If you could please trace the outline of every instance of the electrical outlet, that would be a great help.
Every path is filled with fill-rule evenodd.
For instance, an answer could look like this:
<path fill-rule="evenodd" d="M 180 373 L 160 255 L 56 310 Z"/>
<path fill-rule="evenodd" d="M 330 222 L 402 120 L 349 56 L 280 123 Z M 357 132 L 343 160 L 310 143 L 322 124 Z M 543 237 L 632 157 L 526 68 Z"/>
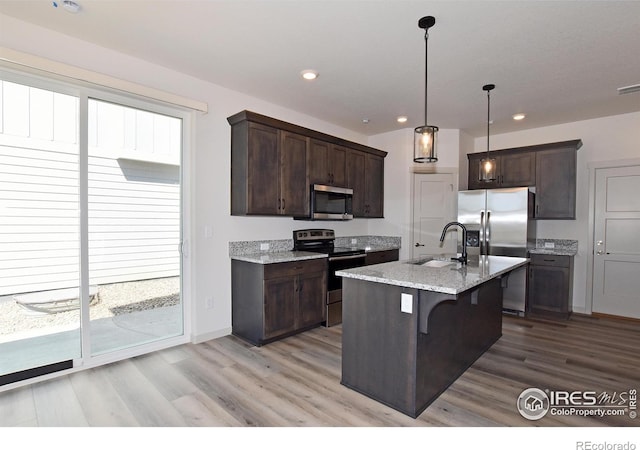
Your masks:
<path fill-rule="evenodd" d="M 353 245 L 357 244 L 357 239 L 353 238 L 355 239 L 351 239 L 351 244 L 355 244 Z"/>
<path fill-rule="evenodd" d="M 401 293 L 401 312 L 412 314 L 413 297 L 411 294 Z"/>
<path fill-rule="evenodd" d="M 269 243 L 261 243 L 260 245 L 260 249 L 261 251 L 265 251 L 269 250 Z"/>
<path fill-rule="evenodd" d="M 545 242 L 544 244 L 544 248 L 549 249 L 554 249 L 555 247 L 555 246 L 554 242 Z"/>
<path fill-rule="evenodd" d="M 213 309 L 214 307 L 214 300 L 213 296 L 210 296 L 206 298 L 206 308 L 209 309 Z"/>

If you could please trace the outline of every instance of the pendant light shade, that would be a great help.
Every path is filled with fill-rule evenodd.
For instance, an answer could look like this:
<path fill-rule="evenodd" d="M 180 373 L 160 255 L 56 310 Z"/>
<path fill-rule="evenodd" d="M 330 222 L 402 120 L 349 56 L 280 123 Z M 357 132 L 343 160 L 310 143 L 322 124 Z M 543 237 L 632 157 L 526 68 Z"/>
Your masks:
<path fill-rule="evenodd" d="M 496 170 L 497 168 L 496 159 L 491 157 L 489 149 L 490 119 L 490 91 L 495 88 L 495 84 L 486 84 L 482 89 L 487 92 L 487 149 L 486 156 L 480 160 L 479 177 L 480 181 L 487 182 L 492 182 L 497 179 Z"/>
<path fill-rule="evenodd" d="M 428 124 L 427 106 L 428 66 L 428 31 L 435 23 L 435 18 L 432 16 L 425 16 L 420 19 L 418 23 L 418 27 L 425 30 L 425 87 L 424 91 L 425 95 L 424 107 L 425 111 L 424 118 L 424 125 L 414 128 L 414 152 L 413 161 L 419 163 L 432 163 L 438 161 L 436 144 L 438 127 Z"/>

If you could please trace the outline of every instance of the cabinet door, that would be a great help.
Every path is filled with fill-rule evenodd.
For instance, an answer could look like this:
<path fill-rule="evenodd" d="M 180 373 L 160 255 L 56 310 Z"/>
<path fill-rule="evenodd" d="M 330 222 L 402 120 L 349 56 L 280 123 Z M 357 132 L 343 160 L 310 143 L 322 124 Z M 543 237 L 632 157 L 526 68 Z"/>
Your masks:
<path fill-rule="evenodd" d="M 379 218 L 383 217 L 384 179 L 384 162 L 383 158 L 370 154 L 366 154 L 365 186 L 365 217 L 372 217 Z"/>
<path fill-rule="evenodd" d="M 330 184 L 330 174 L 331 170 L 329 167 L 331 144 L 326 142 L 313 139 L 310 140 L 309 155 L 309 184 Z"/>
<path fill-rule="evenodd" d="M 500 158 L 499 173 L 501 187 L 519 187 L 534 186 L 536 183 L 535 174 L 536 168 L 535 164 L 536 160 L 536 156 L 534 152 L 526 152 L 522 153 L 517 153 L 509 155 L 502 155 Z"/>
<path fill-rule="evenodd" d="M 366 189 L 365 182 L 365 154 L 366 153 L 354 150 L 349 150 L 347 154 L 347 187 L 353 189 L 353 213 L 354 217 L 365 217 L 365 193 Z"/>
<path fill-rule="evenodd" d="M 280 210 L 280 214 L 291 216 L 308 216 L 310 208 L 309 199 L 309 185 L 307 175 L 307 164 L 308 138 L 303 136 L 285 131 L 281 131 L 280 150 L 280 195 L 281 201 Z"/>
<path fill-rule="evenodd" d="M 574 147 L 539 151 L 536 156 L 536 205 L 535 218 L 540 219 L 575 219 L 576 195 L 576 161 L 577 153 Z"/>
<path fill-rule="evenodd" d="M 334 186 L 345 187 L 347 183 L 346 165 L 347 155 L 347 148 L 335 145 L 331 145 L 329 153 L 328 163 L 330 180 L 329 183 Z"/>
<path fill-rule="evenodd" d="M 279 214 L 279 184 L 278 179 L 274 178 L 273 174 L 278 172 L 279 165 L 278 144 L 278 129 L 258 124 L 249 123 L 248 130 L 247 163 L 247 200 L 246 214 Z"/>
<path fill-rule="evenodd" d="M 296 284 L 296 277 L 285 277 L 271 279 L 264 281 L 264 319 L 263 317 L 264 340 L 269 339 L 295 330 L 296 326 L 296 305 L 297 301 Z"/>
<path fill-rule="evenodd" d="M 548 266 L 530 265 L 529 270 L 529 290 L 528 307 L 531 312 L 545 313 L 568 314 L 569 310 L 569 302 L 573 300 L 568 298 L 570 290 L 569 285 L 570 279 L 569 268 L 554 266 Z"/>
<path fill-rule="evenodd" d="M 326 291 L 326 272 L 317 272 L 301 275 L 297 279 L 298 305 L 298 321 L 297 328 L 303 328 L 319 324 L 324 320 L 324 316 Z"/>

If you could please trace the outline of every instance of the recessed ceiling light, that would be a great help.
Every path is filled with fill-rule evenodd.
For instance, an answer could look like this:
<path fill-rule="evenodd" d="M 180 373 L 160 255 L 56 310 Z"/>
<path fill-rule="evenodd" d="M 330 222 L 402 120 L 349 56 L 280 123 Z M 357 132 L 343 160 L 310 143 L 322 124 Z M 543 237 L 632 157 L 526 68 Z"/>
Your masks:
<path fill-rule="evenodd" d="M 301 73 L 301 75 L 304 79 L 309 80 L 315 80 L 318 76 L 318 72 L 314 70 L 303 70 Z"/>
<path fill-rule="evenodd" d="M 517 113 L 512 116 L 513 118 L 513 120 L 519 121 L 524 119 L 527 116 L 523 113 Z"/>
<path fill-rule="evenodd" d="M 408 119 L 407 116 L 398 116 L 397 118 L 397 122 L 400 123 L 406 123 Z"/>
<path fill-rule="evenodd" d="M 363 118 L 362 121 L 363 124 L 367 124 L 369 123 L 369 119 L 367 118 Z"/>

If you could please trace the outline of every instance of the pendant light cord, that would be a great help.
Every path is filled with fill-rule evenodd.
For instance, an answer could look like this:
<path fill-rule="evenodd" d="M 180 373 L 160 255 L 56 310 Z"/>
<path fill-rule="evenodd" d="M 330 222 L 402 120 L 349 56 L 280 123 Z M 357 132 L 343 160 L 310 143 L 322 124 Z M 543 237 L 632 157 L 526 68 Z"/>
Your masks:
<path fill-rule="evenodd" d="M 489 148 L 490 150 L 489 143 L 490 123 L 490 90 L 487 90 L 487 159 L 489 156 Z"/>
<path fill-rule="evenodd" d="M 427 92 L 428 84 L 428 28 L 425 28 L 425 110 L 424 117 L 425 115 L 424 126 L 428 126 L 427 114 L 428 96 Z"/>

